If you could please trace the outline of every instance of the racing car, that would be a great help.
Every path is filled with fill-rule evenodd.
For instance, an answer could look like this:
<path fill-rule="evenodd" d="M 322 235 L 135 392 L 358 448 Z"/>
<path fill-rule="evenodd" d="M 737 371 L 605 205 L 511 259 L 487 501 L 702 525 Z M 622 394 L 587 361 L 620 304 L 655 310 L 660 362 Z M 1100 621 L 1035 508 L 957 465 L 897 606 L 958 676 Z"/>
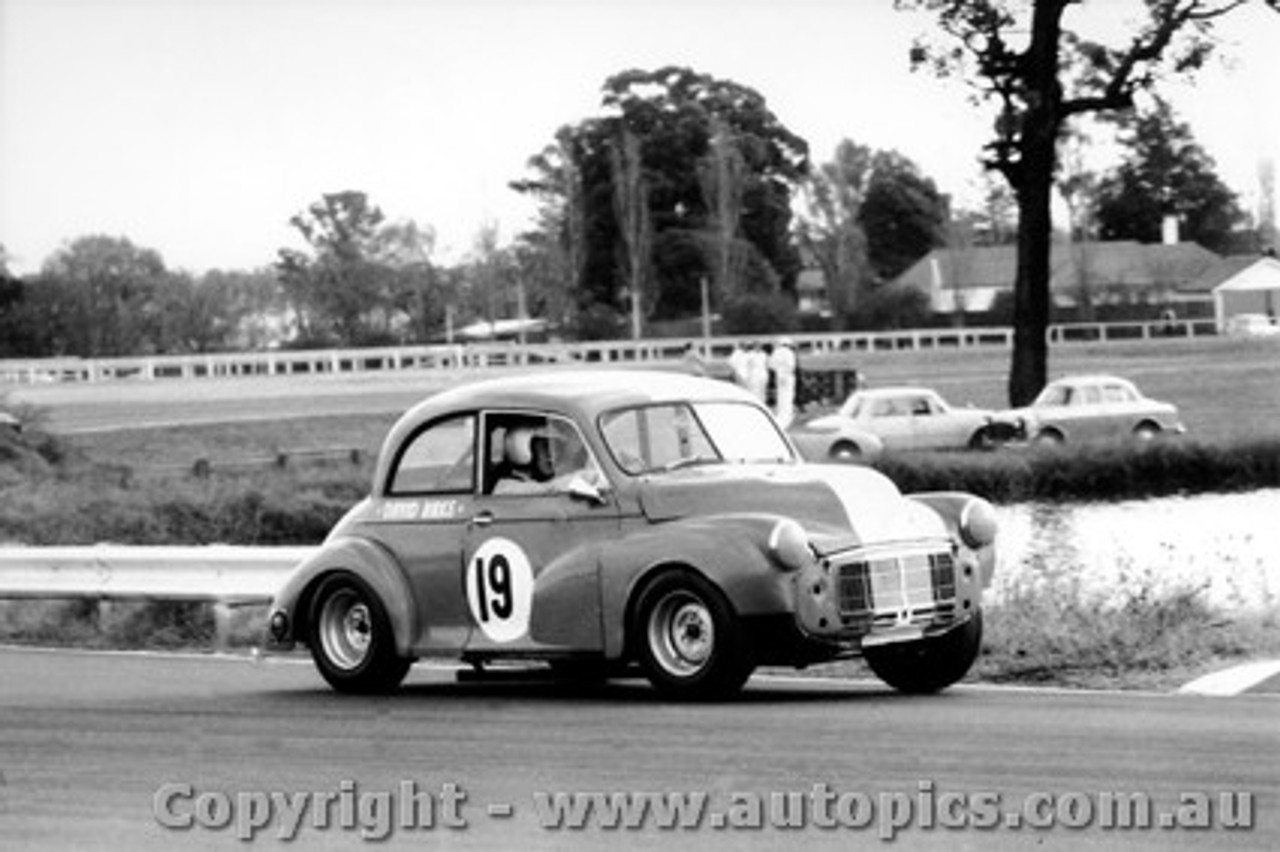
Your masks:
<path fill-rule="evenodd" d="M 861 655 L 879 678 L 901 691 L 929 694 L 962 679 L 980 651 L 983 591 L 992 578 L 996 524 L 992 507 L 980 497 L 958 492 L 902 494 L 889 479 L 868 467 L 806 462 L 766 408 L 747 392 L 723 381 L 648 370 L 573 369 L 503 377 L 466 384 L 430 396 L 403 414 L 386 435 L 368 494 L 337 523 L 314 554 L 298 565 L 274 599 L 268 618 L 268 651 L 307 646 L 322 677 L 337 691 L 362 693 L 395 690 L 417 658 L 453 658 L 481 670 L 501 661 L 539 661 L 555 671 L 618 674 L 640 670 L 658 690 L 677 699 L 732 696 L 760 665 L 797 667 Z"/>

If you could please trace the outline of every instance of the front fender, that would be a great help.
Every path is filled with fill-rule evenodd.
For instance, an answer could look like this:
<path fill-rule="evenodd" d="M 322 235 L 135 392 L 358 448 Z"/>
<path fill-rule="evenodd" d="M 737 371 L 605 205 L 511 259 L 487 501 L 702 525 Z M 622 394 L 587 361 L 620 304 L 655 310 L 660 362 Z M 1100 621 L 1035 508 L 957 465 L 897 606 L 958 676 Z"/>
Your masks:
<path fill-rule="evenodd" d="M 280 612 L 286 617 L 288 628 L 282 636 L 269 635 L 269 649 L 274 650 L 288 650 L 299 642 L 304 642 L 309 632 L 308 617 L 312 597 L 322 577 L 337 572 L 346 572 L 358 577 L 370 586 L 382 602 L 393 630 L 397 651 L 401 656 L 412 657 L 412 646 L 418 630 L 417 611 L 407 580 L 395 559 L 382 547 L 366 539 L 355 537 L 338 537 L 328 541 L 313 555 L 299 564 L 274 599 L 270 610 L 269 623 Z"/>
<path fill-rule="evenodd" d="M 948 533 L 961 553 L 976 561 L 980 580 L 980 588 L 987 589 L 990 585 L 994 573 L 995 561 L 995 548 L 993 543 L 976 549 L 966 545 L 960 531 L 961 522 L 966 508 L 976 498 L 972 495 L 964 492 L 922 492 L 905 495 L 910 499 L 928 506 L 941 517 L 946 525 Z"/>
<path fill-rule="evenodd" d="M 722 591 L 738 616 L 794 612 L 794 595 L 790 578 L 770 557 L 767 546 L 768 535 L 777 518 L 762 516 L 715 516 L 663 524 L 637 532 L 606 547 L 602 556 L 602 601 L 606 656 L 616 657 L 625 652 L 626 631 L 636 594 L 650 578 L 665 569 L 679 567 L 695 570 Z"/>

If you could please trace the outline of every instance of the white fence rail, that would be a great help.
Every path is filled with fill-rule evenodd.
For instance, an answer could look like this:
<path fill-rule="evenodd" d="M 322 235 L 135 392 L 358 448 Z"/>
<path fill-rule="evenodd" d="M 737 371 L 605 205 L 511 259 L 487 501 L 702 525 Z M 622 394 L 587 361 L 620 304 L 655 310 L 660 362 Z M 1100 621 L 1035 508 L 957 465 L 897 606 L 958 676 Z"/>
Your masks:
<path fill-rule="evenodd" d="M 292 568 L 315 550 L 311 547 L 181 546 L 135 546 L 95 545 L 91 546 L 0 547 L 0 598 L 42 598 L 159 599 L 212 601 L 233 604 L 269 602 Z"/>
<path fill-rule="evenodd" d="M 178 546 L 98 546 L 0 547 L 0 599 L 86 599 L 107 602 L 119 600 L 171 600 L 213 603 L 217 647 L 225 649 L 231 631 L 231 607 L 269 602 L 293 568 L 314 551 L 314 547 Z"/>
<path fill-rule="evenodd" d="M 758 340 L 760 336 L 677 338 L 571 343 L 524 343 L 512 342 L 426 345 L 357 349 L 257 352 L 85 359 L 67 358 L 0 360 L 0 383 L 36 383 L 56 381 L 99 381 L 126 378 L 156 379 L 395 371 L 409 369 L 457 369 L 518 366 L 563 362 L 614 364 L 669 360 L 678 357 L 691 341 L 712 357 L 727 357 L 735 342 Z M 988 347 L 1011 347 L 1013 334 L 1009 327 L 975 327 L 852 333 L 815 333 L 790 335 L 801 354 L 826 355 L 886 350 Z M 1169 336 L 1196 337 L 1216 335 L 1215 321 L 1191 320 L 1053 325 L 1047 334 L 1052 344 L 1064 344 L 1142 340 Z"/>

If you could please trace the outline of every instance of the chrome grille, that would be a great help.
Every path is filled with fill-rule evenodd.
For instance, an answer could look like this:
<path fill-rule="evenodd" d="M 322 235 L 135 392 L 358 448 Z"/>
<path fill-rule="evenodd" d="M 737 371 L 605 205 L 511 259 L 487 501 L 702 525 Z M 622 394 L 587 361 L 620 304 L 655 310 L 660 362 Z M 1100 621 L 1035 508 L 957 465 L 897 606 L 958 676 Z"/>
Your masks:
<path fill-rule="evenodd" d="M 918 553 L 862 559 L 841 564 L 836 567 L 841 618 L 845 624 L 864 628 L 949 621 L 955 614 L 956 583 L 954 559 L 950 552 Z"/>

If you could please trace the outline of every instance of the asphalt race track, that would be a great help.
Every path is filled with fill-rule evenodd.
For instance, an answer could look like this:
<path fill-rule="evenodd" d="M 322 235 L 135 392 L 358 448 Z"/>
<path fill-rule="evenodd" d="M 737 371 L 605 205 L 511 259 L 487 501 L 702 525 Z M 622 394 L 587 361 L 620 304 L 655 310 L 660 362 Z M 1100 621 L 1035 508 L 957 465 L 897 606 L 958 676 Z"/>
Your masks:
<path fill-rule="evenodd" d="M 403 691 L 388 697 L 347 697 L 329 692 L 306 660 L 0 649 L 0 849 L 495 848 L 1027 848 L 1280 848 L 1280 701 L 1275 694 L 1233 697 L 1073 692 L 962 686 L 936 697 L 903 697 L 874 684 L 756 676 L 739 701 L 700 705 L 667 704 L 640 681 L 574 686 L 519 677 L 460 683 L 449 669 L 418 666 Z M 705 796 L 706 809 L 682 827 L 658 828 L 653 809 L 644 827 L 565 827 L 584 811 L 555 810 L 548 802 L 578 805 L 592 792 L 641 799 L 642 794 Z M 1116 796 L 1150 805 L 1147 828 L 1112 819 Z M 1227 830 L 1219 819 L 1253 826 Z"/>

